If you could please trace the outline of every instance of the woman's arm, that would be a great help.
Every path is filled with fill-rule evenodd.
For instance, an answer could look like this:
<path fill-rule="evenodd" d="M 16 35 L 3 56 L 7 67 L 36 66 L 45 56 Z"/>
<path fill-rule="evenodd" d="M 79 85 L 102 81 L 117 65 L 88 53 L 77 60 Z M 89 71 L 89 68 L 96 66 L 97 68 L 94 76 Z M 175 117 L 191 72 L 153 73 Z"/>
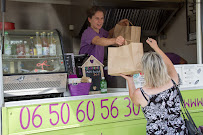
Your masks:
<path fill-rule="evenodd" d="M 176 70 L 172 62 L 171 61 L 160 48 L 159 48 L 157 43 L 156 40 L 152 39 L 153 38 L 149 38 L 145 41 L 151 46 L 152 49 L 153 47 L 154 51 L 158 53 L 163 59 L 165 64 L 166 64 L 169 76 L 178 84 L 179 82 L 178 75 Z"/>
<path fill-rule="evenodd" d="M 140 104 L 139 104 L 137 99 L 139 98 L 136 98 L 136 96 L 137 92 L 135 91 L 137 91 L 135 87 L 134 81 L 133 80 L 133 76 L 128 76 L 121 74 L 120 75 L 127 80 L 128 84 L 129 91 L 129 95 L 131 100 L 136 106 L 140 106 Z"/>
<path fill-rule="evenodd" d="M 92 44 L 103 46 L 107 46 L 115 44 L 122 45 L 124 44 L 125 40 L 122 36 L 120 36 L 116 38 L 102 38 L 104 37 L 101 38 L 98 36 L 94 37 L 92 40 Z"/>
<path fill-rule="evenodd" d="M 92 43 L 96 45 L 104 46 L 115 45 L 113 44 L 123 45 L 124 43 L 124 38 L 121 36 L 120 36 L 116 38 L 111 38 L 113 37 L 114 29 L 116 28 L 111 28 L 113 29 L 109 30 L 109 33 L 108 38 L 101 38 L 98 36 L 97 35 L 94 39 L 93 37 Z M 130 25 L 129 24 L 129 23 L 128 19 L 123 19 L 117 24 L 124 26 Z"/>

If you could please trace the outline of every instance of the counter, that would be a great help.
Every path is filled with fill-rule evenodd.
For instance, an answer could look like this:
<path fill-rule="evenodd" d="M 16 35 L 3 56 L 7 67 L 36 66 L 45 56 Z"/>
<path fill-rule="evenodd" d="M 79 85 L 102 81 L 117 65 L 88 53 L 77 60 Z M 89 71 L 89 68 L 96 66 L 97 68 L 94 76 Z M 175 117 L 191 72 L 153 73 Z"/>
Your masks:
<path fill-rule="evenodd" d="M 119 92 L 115 93 L 111 93 L 92 95 L 72 97 L 68 97 L 47 99 L 33 100 L 23 101 L 9 102 L 5 103 L 5 107 L 2 108 L 3 122 L 2 121 L 3 129 L 3 135 L 23 135 L 21 134 L 53 135 L 57 134 L 64 135 L 120 135 L 126 134 L 127 135 L 132 135 L 137 134 L 142 135 L 146 134 L 146 121 L 142 112 L 141 109 L 133 105 L 128 95 L 128 92 Z M 199 87 L 198 89 L 182 90 L 181 92 L 185 100 L 185 104 L 187 107 L 197 126 L 203 125 L 203 93 L 203 87 Z"/>

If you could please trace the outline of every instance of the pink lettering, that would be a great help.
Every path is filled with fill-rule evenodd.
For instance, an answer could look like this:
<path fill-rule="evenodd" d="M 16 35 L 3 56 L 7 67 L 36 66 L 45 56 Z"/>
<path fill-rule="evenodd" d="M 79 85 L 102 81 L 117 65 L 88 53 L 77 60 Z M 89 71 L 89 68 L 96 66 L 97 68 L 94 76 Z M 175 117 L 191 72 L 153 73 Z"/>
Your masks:
<path fill-rule="evenodd" d="M 198 98 L 197 101 L 198 106 L 199 106 L 200 102 L 203 107 L 203 102 L 201 97 L 201 101 L 198 101 Z"/>
<path fill-rule="evenodd" d="M 202 97 L 200 101 L 197 97 L 196 99 L 192 99 L 194 100 L 190 99 L 186 100 L 188 101 L 184 100 L 184 101 L 185 108 L 187 104 L 187 107 L 193 107 L 194 104 L 195 107 L 199 107 L 200 105 L 203 106 L 203 101 Z"/>
<path fill-rule="evenodd" d="M 189 98 L 187 103 L 184 99 L 184 105 L 186 108 L 186 104 L 189 108 L 190 107 Z"/>
<path fill-rule="evenodd" d="M 192 108 L 193 104 L 195 105 L 196 108 L 196 98 L 194 103 L 192 100 L 193 99 L 190 99 L 191 105 Z"/>

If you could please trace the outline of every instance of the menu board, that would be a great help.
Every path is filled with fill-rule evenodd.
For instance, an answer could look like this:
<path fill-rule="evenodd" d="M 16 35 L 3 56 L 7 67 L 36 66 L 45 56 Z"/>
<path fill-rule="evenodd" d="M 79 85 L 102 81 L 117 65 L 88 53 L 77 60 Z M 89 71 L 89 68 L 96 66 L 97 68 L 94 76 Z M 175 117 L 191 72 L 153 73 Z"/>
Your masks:
<path fill-rule="evenodd" d="M 93 78 L 92 79 L 92 84 L 90 90 L 91 91 L 99 91 L 100 89 L 101 74 L 100 66 L 94 66 L 92 67 L 85 67 L 86 78 L 87 77 Z"/>

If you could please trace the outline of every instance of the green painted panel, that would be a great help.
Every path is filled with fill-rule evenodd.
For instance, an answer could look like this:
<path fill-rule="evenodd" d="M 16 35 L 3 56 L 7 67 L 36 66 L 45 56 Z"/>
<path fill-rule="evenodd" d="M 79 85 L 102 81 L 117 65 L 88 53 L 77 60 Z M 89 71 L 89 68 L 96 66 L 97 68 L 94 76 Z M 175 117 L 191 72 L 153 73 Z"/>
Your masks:
<path fill-rule="evenodd" d="M 145 134 L 146 130 L 145 128 L 146 124 L 146 121 L 142 112 L 140 108 L 133 106 L 128 96 L 117 96 L 119 97 L 114 97 L 96 98 L 80 100 L 67 101 L 55 103 L 54 102 L 50 103 L 43 104 L 22 106 L 14 107 L 5 107 L 2 109 L 3 119 L 3 135 L 18 135 L 27 134 L 48 135 L 52 135 L 56 134 L 63 135 L 67 134 L 74 135 L 121 135 L 126 134 L 130 135 L 139 134 Z M 197 126 L 203 125 L 203 90 L 190 90 L 186 91 L 182 91 L 186 106 L 188 106 L 190 112 Z"/>
<path fill-rule="evenodd" d="M 145 118 L 141 112 L 140 108 L 133 106 L 128 96 L 122 96 L 120 97 L 115 97 L 99 98 L 80 100 L 69 101 L 57 103 L 34 105 L 14 107 L 7 108 L 8 125 L 7 126 L 9 130 L 9 134 L 27 134 L 46 131 L 63 129 L 68 128 L 88 126 L 99 124 L 112 123 L 130 120 L 143 119 Z"/>
<path fill-rule="evenodd" d="M 63 135 L 67 135 L 68 132 L 68 135 L 133 135 L 135 134 L 142 135 L 146 134 L 145 128 L 146 124 L 146 120 L 142 119 L 143 120 L 136 120 L 130 121 L 120 122 L 98 125 L 83 127 L 78 128 L 62 129 L 64 130 L 51 131 L 40 133 L 32 134 L 35 135 L 56 135 L 54 134 Z"/>
<path fill-rule="evenodd" d="M 2 110 L 2 128 L 3 134 L 8 135 L 9 134 L 8 121 L 8 117 L 9 119 L 8 115 L 7 108 L 3 107 Z"/>

